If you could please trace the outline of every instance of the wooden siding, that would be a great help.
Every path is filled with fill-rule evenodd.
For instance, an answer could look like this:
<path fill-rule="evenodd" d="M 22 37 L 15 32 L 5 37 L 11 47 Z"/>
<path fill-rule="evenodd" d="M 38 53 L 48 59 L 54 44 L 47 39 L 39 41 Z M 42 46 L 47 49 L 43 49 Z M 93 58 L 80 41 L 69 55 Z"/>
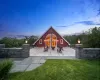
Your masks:
<path fill-rule="evenodd" d="M 68 46 L 68 43 L 55 31 L 52 27 L 39 39 L 35 44 L 35 46 L 40 47 L 44 47 L 45 44 L 44 41 L 47 35 L 53 33 L 51 34 L 55 34 L 57 37 L 57 41 L 58 39 L 57 45 L 64 47 Z M 39 44 L 39 40 L 42 39 L 42 44 Z M 60 39 L 63 39 L 63 44 L 60 43 Z"/>

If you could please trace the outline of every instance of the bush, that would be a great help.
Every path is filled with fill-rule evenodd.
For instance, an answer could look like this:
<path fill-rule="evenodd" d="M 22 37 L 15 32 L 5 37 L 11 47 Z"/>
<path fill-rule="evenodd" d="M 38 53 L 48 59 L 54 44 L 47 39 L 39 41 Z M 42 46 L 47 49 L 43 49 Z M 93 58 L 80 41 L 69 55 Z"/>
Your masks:
<path fill-rule="evenodd" d="M 9 47 L 7 48 L 14 47 L 21 47 L 22 45 L 23 43 L 24 45 L 25 40 L 23 39 L 11 38 L 9 37 L 5 37 L 0 40 L 0 44 L 5 44 L 5 47 Z"/>
<path fill-rule="evenodd" d="M 100 27 L 96 27 L 91 29 L 90 29 L 87 36 L 87 39 L 85 38 L 86 39 L 83 44 L 85 47 L 98 48 L 100 48 Z"/>
<path fill-rule="evenodd" d="M 80 39 L 81 43 L 82 45 L 83 43 L 83 47 L 92 48 L 100 48 L 100 27 L 94 27 L 96 28 L 92 28 L 87 31 L 85 31 L 85 32 L 78 35 L 74 35 L 64 36 L 65 39 L 68 40 L 69 43 L 71 44 L 77 44 L 77 40 Z M 72 46 L 74 45 L 70 45 Z"/>
<path fill-rule="evenodd" d="M 12 66 L 12 61 L 10 60 L 2 60 L 4 61 L 0 62 L 0 80 L 5 80 L 8 76 L 8 74 Z"/>
<path fill-rule="evenodd" d="M 25 40 L 28 40 L 28 45 L 29 43 L 32 47 L 32 44 L 36 41 L 38 37 L 36 36 L 31 36 L 29 37 L 25 36 L 25 38 L 20 39 L 8 37 L 3 37 L 5 38 L 0 39 L 0 44 L 5 44 L 5 47 L 9 48 L 14 47 L 21 47 L 25 42 Z"/>

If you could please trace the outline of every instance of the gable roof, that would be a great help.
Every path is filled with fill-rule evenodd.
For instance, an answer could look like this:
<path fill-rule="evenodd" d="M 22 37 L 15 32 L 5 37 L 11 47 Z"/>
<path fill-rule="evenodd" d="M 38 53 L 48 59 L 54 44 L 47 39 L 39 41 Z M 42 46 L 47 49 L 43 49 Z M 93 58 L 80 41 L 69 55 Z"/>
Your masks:
<path fill-rule="evenodd" d="M 65 40 L 66 39 L 62 37 L 52 26 L 41 36 L 40 37 L 40 38 L 36 40 L 33 44 L 34 46 L 36 42 L 41 38 L 42 38 L 43 35 L 47 33 L 46 32 L 50 30 L 51 29 L 52 29 L 60 36 L 61 36 L 62 39 L 65 39 L 63 40 L 68 43 L 69 46 L 71 44 L 66 40 Z"/>

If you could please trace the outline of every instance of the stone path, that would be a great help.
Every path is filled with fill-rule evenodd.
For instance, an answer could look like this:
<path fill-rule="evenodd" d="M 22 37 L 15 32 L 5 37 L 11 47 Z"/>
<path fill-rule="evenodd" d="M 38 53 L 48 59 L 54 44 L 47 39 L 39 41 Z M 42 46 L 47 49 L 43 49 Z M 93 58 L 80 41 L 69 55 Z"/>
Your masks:
<path fill-rule="evenodd" d="M 15 58 L 13 62 L 15 63 L 14 64 L 10 72 L 12 73 L 13 72 L 18 72 L 29 71 L 35 69 L 40 66 L 47 61 L 45 60 L 48 59 L 77 59 L 75 57 L 71 56 L 33 56 L 35 57 L 31 57 L 23 59 L 18 59 L 17 57 L 17 61 Z"/>
<path fill-rule="evenodd" d="M 44 63 L 45 63 L 46 60 L 44 58 L 40 57 L 28 57 L 30 58 L 26 58 L 22 60 L 18 59 L 20 60 L 16 59 L 18 60 L 15 59 L 13 62 L 14 64 L 10 72 L 13 73 L 11 72 L 16 72 L 29 71 L 35 69 L 40 66 Z"/>

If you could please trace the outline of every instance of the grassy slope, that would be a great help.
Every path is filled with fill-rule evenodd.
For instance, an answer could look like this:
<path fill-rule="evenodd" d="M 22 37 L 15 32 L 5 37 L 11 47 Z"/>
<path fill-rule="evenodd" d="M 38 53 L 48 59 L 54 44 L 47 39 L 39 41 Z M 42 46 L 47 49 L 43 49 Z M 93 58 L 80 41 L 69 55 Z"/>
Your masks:
<path fill-rule="evenodd" d="M 43 65 L 32 71 L 24 72 L 21 73 L 21 72 L 11 74 L 10 77 L 10 79 L 8 80 L 100 80 L 100 62 L 99 62 L 100 60 L 47 60 L 47 62 Z"/>

